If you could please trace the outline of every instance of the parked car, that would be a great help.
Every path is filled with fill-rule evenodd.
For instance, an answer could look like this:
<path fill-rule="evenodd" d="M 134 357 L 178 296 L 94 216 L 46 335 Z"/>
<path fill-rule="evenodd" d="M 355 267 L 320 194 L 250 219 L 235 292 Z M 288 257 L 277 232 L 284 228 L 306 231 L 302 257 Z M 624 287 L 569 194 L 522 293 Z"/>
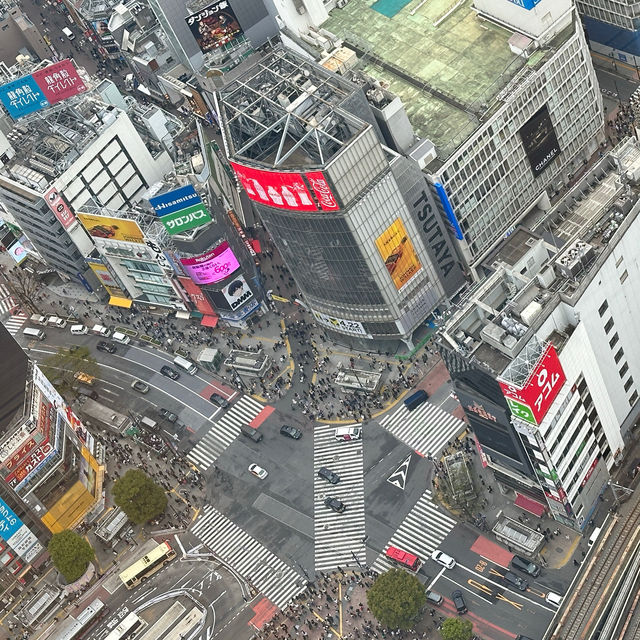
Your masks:
<path fill-rule="evenodd" d="M 455 606 L 458 614 L 461 615 L 467 613 L 468 610 L 461 590 L 456 590 L 452 592 L 452 599 Z"/>
<path fill-rule="evenodd" d="M 106 352 L 111 354 L 116 353 L 117 349 L 116 350 L 116 346 L 111 343 L 103 341 L 99 341 L 97 345 L 97 350 L 104 352 Z"/>
<path fill-rule="evenodd" d="M 455 567 L 456 563 L 455 559 L 445 553 L 437 549 L 432 552 L 431 557 L 432 560 L 448 569 L 451 569 Z"/>
<path fill-rule="evenodd" d="M 282 425 L 280 429 L 280 434 L 291 438 L 296 440 L 302 438 L 302 431 L 292 426 L 288 425 Z"/>
<path fill-rule="evenodd" d="M 346 505 L 340 500 L 334 497 L 327 497 L 324 501 L 324 505 L 335 512 L 341 513 L 346 510 Z"/>
<path fill-rule="evenodd" d="M 212 393 L 210 397 L 210 401 L 214 404 L 224 409 L 229 408 L 229 401 L 219 394 L 217 393 Z"/>
<path fill-rule="evenodd" d="M 149 392 L 149 386 L 145 383 L 137 379 L 132 382 L 131 387 L 135 390 L 143 394 L 145 394 Z"/>
<path fill-rule="evenodd" d="M 541 571 L 541 567 L 540 566 L 521 556 L 515 555 L 511 561 L 511 567 L 523 572 L 533 577 L 539 576 Z"/>
<path fill-rule="evenodd" d="M 268 472 L 257 464 L 253 463 L 248 468 L 249 472 L 260 479 L 264 479 L 268 476 Z"/>
<path fill-rule="evenodd" d="M 168 365 L 161 366 L 160 373 L 163 375 L 173 380 L 179 379 L 180 373 Z"/>
<path fill-rule="evenodd" d="M 319 477 L 327 481 L 332 484 L 336 484 L 339 483 L 340 479 L 339 475 L 329 469 L 325 467 L 321 467 L 318 471 L 317 474 Z"/>
<path fill-rule="evenodd" d="M 528 582 L 517 575 L 513 572 L 507 571 L 503 577 L 504 582 L 511 586 L 516 588 L 521 591 L 525 591 L 528 587 Z"/>
<path fill-rule="evenodd" d="M 159 415 L 164 419 L 173 424 L 177 423 L 178 416 L 174 413 L 164 408 L 159 408 L 158 411 Z"/>

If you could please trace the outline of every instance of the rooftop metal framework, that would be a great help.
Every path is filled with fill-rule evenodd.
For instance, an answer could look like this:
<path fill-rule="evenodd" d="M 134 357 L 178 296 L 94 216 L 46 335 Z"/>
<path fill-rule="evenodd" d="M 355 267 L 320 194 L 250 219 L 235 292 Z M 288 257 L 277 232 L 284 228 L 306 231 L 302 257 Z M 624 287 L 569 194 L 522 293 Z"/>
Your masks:
<path fill-rule="evenodd" d="M 271 51 L 255 65 L 220 91 L 219 98 L 227 140 L 233 157 L 243 157 L 276 167 L 286 168 L 288 164 L 322 165 L 327 162 L 361 131 L 365 128 L 366 124 L 338 107 L 352 93 L 344 84 L 305 59 L 279 46 Z"/>
<path fill-rule="evenodd" d="M 534 370 L 540 359 L 548 347 L 548 342 L 542 342 L 534 335 L 518 355 L 513 360 L 500 376 L 500 380 L 506 383 L 522 388 L 527 380 Z"/>

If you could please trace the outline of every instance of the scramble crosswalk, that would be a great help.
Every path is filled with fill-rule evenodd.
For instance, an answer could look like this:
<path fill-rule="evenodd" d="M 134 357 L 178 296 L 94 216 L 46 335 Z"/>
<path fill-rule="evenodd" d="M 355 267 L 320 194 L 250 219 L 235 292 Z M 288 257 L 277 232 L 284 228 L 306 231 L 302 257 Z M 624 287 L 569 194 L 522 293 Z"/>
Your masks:
<path fill-rule="evenodd" d="M 340 565 L 353 564 L 356 557 L 363 565 L 366 561 L 363 539 L 365 535 L 363 440 L 337 441 L 334 436 L 335 426 L 329 425 L 319 425 L 314 430 L 314 526 L 315 548 L 315 571 L 333 570 Z M 337 513 L 325 506 L 324 501 L 326 497 L 334 497 L 344 502 L 347 508 L 343 513 Z M 321 467 L 326 467 L 340 476 L 339 484 L 331 484 L 316 474 Z"/>
<path fill-rule="evenodd" d="M 0 284 L 0 316 L 5 314 L 10 313 L 16 308 L 17 304 L 14 298 L 11 294 L 6 284 Z"/>
<path fill-rule="evenodd" d="M 211 505 L 207 505 L 190 531 L 210 548 L 213 553 L 249 582 L 281 610 L 296 595 L 304 589 L 305 583 L 297 572 Z"/>
<path fill-rule="evenodd" d="M 239 435 L 241 425 L 249 423 L 264 409 L 264 405 L 247 395 L 243 395 L 215 421 L 211 421 L 212 425 L 186 457 L 199 467 L 201 471 L 206 471 L 233 441 Z"/>
<path fill-rule="evenodd" d="M 393 566 L 384 553 L 389 546 L 396 547 L 418 556 L 423 562 L 430 557 L 431 552 L 436 549 L 456 524 L 456 520 L 444 513 L 433 503 L 430 490 L 426 490 L 403 521 L 371 568 L 380 573 L 387 570 Z"/>
<path fill-rule="evenodd" d="M 466 423 L 440 408 L 428 402 L 424 402 L 410 413 L 402 403 L 393 413 L 384 416 L 378 423 L 400 440 L 423 456 L 429 455 L 436 456 L 448 441 L 452 439 L 465 428 Z"/>
<path fill-rule="evenodd" d="M 11 335 L 15 336 L 20 330 L 25 323 L 27 319 L 27 315 L 22 312 L 20 312 L 15 315 L 9 316 L 2 320 L 2 323 Z"/>

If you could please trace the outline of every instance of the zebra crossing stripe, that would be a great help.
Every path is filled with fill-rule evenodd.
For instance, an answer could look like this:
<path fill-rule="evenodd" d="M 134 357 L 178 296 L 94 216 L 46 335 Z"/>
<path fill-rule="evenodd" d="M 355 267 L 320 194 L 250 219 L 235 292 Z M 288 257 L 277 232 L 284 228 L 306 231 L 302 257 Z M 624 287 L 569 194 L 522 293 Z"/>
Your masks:
<path fill-rule="evenodd" d="M 197 465 L 201 471 L 206 471 L 236 438 L 239 434 L 241 425 L 249 423 L 264 409 L 263 405 L 248 395 L 244 395 L 226 411 L 214 422 L 211 427 L 189 453 L 186 458 Z"/>
<path fill-rule="evenodd" d="M 203 512 L 191 529 L 192 533 L 211 549 L 213 553 L 230 566 L 281 610 L 289 601 L 304 589 L 305 583 L 300 575 L 291 567 L 261 544 L 211 505 L 204 506 Z"/>
<path fill-rule="evenodd" d="M 432 551 L 438 548 L 440 544 L 457 523 L 455 519 L 439 510 L 432 500 L 431 490 L 426 490 L 398 528 L 384 549 L 385 552 L 390 546 L 396 547 L 416 555 L 423 561 L 429 557 Z M 376 560 L 372 566 L 375 571 L 382 572 L 395 566 L 386 558 L 384 551 Z"/>
<path fill-rule="evenodd" d="M 319 425 L 314 430 L 314 513 L 315 571 L 326 571 L 342 566 L 366 562 L 366 550 L 362 541 L 365 536 L 364 484 L 363 440 L 337 441 L 334 436 L 335 427 L 331 425 Z M 334 485 L 316 475 L 321 467 L 326 467 L 340 476 L 340 482 Z M 337 514 L 325 505 L 324 500 L 328 497 L 336 498 L 346 504 L 346 511 Z"/>
<path fill-rule="evenodd" d="M 426 401 L 410 413 L 402 403 L 393 413 L 386 415 L 379 420 L 380 425 L 422 456 L 430 455 L 435 456 L 443 449 L 447 442 L 458 435 L 466 427 L 465 423 L 449 413 Z"/>
<path fill-rule="evenodd" d="M 14 336 L 18 333 L 27 320 L 27 316 L 22 313 L 16 314 L 18 315 L 9 316 L 1 322 L 10 334 Z"/>

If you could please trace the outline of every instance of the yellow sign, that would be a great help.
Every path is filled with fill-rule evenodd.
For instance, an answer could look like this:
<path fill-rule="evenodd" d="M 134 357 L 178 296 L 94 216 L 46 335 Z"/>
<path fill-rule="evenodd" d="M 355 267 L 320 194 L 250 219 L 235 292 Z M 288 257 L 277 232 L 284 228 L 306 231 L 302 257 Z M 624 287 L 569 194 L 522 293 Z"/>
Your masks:
<path fill-rule="evenodd" d="M 144 237 L 140 228 L 136 222 L 132 220 L 82 213 L 78 213 L 77 216 L 81 221 L 83 225 L 92 237 L 116 240 L 137 243 L 139 244 L 144 243 Z"/>
<path fill-rule="evenodd" d="M 274 300 L 282 302 L 290 302 L 290 300 L 284 297 L 272 294 L 271 295 L 271 299 Z"/>
<path fill-rule="evenodd" d="M 110 296 L 114 297 L 127 298 L 126 294 L 119 286 L 105 265 L 94 262 L 87 262 L 88 265 L 100 281 L 102 285 L 109 294 Z"/>
<path fill-rule="evenodd" d="M 376 245 L 395 286 L 400 291 L 422 268 L 412 243 L 408 236 L 402 220 L 398 218 L 376 239 Z"/>

